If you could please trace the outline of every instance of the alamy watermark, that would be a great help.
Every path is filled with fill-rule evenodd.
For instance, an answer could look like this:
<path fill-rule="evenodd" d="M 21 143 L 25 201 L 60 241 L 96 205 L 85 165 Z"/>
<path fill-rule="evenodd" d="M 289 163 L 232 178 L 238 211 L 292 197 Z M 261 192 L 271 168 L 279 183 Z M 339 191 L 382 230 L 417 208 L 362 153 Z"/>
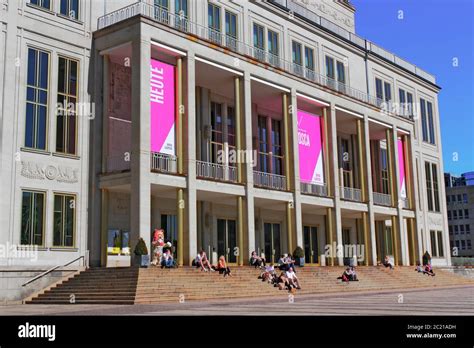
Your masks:
<path fill-rule="evenodd" d="M 5 244 L 0 244 L 0 261 L 3 259 L 28 259 L 32 262 L 36 262 L 38 259 L 38 245 L 18 245 L 8 242 Z"/>

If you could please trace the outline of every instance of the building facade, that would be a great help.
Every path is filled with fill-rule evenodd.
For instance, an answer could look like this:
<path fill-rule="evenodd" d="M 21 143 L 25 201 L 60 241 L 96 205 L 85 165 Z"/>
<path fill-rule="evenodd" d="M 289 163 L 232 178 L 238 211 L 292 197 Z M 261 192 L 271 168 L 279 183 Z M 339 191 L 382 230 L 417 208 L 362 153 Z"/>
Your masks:
<path fill-rule="evenodd" d="M 473 241 L 473 235 L 471 231 L 474 227 L 474 172 L 462 173 L 460 177 L 457 177 L 445 172 L 446 197 L 447 207 L 447 215 L 449 228 L 450 244 L 453 256 L 466 257 L 474 257 Z"/>
<path fill-rule="evenodd" d="M 390 254 L 398 265 L 414 264 L 426 250 L 432 254 L 434 265 L 450 265 L 448 229 L 442 177 L 443 168 L 436 81 L 432 75 L 355 34 L 354 9 L 348 1 L 270 1 L 266 2 L 165 0 L 143 1 L 20 0 L 3 2 L 1 10 L 0 107 L 2 111 L 1 144 L 2 161 L 1 244 L 38 245 L 37 268 L 59 265 L 86 254 L 90 265 L 125 265 L 131 249 L 141 237 L 150 248 L 152 230 L 164 227 L 167 239 L 174 243 L 179 264 L 189 264 L 200 248 L 214 255 L 225 255 L 230 263 L 246 264 L 252 250 L 272 259 L 302 246 L 308 264 L 339 265 L 354 257 L 359 264 L 374 265 Z M 21 270 L 32 266 L 31 261 L 9 258 L 4 267 Z M 338 245 L 348 246 L 344 253 L 335 253 Z"/>

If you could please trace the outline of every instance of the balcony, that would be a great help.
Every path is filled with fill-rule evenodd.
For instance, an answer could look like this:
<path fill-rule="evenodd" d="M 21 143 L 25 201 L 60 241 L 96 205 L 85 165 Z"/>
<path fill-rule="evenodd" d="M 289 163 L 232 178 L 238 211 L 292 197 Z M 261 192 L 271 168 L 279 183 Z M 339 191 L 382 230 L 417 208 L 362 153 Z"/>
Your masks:
<path fill-rule="evenodd" d="M 327 197 L 327 185 L 323 184 L 324 185 L 314 183 L 306 182 L 302 182 L 300 183 L 301 191 L 302 193 L 307 194 L 324 197 Z"/>
<path fill-rule="evenodd" d="M 281 175 L 274 174 L 256 171 L 253 172 L 254 180 L 254 186 L 266 188 L 283 191 L 286 190 L 286 177 Z"/>
<path fill-rule="evenodd" d="M 177 173 L 177 157 L 161 153 L 153 152 L 151 152 L 151 171 L 161 172 L 166 173 Z"/>
<path fill-rule="evenodd" d="M 224 165 L 213 163 L 201 161 L 196 161 L 196 176 L 199 178 L 231 182 L 237 182 L 237 168 L 232 166 Z"/>
<path fill-rule="evenodd" d="M 351 87 L 346 84 L 337 81 L 293 63 L 260 48 L 252 46 L 220 32 L 191 21 L 187 18 L 176 14 L 171 13 L 166 9 L 141 2 L 138 2 L 103 16 L 98 19 L 98 28 L 99 30 L 132 17 L 140 15 L 177 30 L 192 35 L 216 45 L 222 46 L 241 55 L 251 58 L 288 73 L 297 76 L 355 99 L 379 108 L 381 107 L 381 100 L 360 90 Z M 354 40 L 356 43 L 364 45 L 366 41 L 359 38 L 359 40 Z M 328 24 L 329 30 L 337 30 Z M 324 22 L 322 17 L 319 22 Z"/>
<path fill-rule="evenodd" d="M 373 192 L 373 198 L 374 204 L 384 206 L 390 206 L 392 205 L 391 200 L 391 195 L 377 192 Z"/>
<path fill-rule="evenodd" d="M 342 199 L 357 202 L 362 202 L 362 197 L 361 193 L 362 193 L 360 189 L 348 187 L 340 187 L 340 191 L 341 197 Z"/>

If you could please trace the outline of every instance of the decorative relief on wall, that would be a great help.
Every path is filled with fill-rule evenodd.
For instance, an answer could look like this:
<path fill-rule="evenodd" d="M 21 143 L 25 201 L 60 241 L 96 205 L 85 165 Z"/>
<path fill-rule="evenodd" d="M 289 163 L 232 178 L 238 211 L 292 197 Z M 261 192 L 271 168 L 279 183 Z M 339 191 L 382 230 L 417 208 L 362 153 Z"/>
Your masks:
<path fill-rule="evenodd" d="M 306 8 L 320 16 L 332 21 L 334 23 L 344 27 L 349 31 L 354 32 L 354 20 L 341 12 L 336 10 L 330 5 L 321 0 L 317 2 L 313 0 L 303 0 L 299 1 L 295 1 L 301 5 L 305 5 Z"/>
<path fill-rule="evenodd" d="M 428 225 L 431 226 L 443 226 L 443 220 L 442 216 L 437 215 L 433 215 L 429 214 L 428 217 Z"/>
<path fill-rule="evenodd" d="M 78 182 L 78 169 L 65 166 L 61 166 L 42 164 L 36 162 L 26 161 L 22 161 L 21 176 L 31 179 L 44 180 L 46 179 L 51 181 L 56 180 L 57 182 L 70 183 L 74 183 Z"/>

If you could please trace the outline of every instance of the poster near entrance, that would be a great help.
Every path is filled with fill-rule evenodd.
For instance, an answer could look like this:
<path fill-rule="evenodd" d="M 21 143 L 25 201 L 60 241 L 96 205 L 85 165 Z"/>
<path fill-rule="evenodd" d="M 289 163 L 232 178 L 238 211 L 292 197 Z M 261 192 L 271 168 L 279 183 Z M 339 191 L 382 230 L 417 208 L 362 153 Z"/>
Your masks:
<path fill-rule="evenodd" d="M 175 155 L 175 67 L 157 60 L 151 59 L 150 74 L 150 106 L 151 152 L 161 153 L 169 155 Z"/>
<path fill-rule="evenodd" d="M 402 198 L 407 198 L 406 191 L 405 168 L 405 162 L 404 145 L 402 140 L 398 138 L 397 142 L 398 148 L 399 173 L 400 189 L 400 197 Z"/>
<path fill-rule="evenodd" d="M 299 151 L 300 173 L 301 181 L 309 183 L 320 184 L 320 185 L 324 184 L 322 147 L 321 130 L 321 120 L 320 116 L 298 110 L 298 137 Z"/>

